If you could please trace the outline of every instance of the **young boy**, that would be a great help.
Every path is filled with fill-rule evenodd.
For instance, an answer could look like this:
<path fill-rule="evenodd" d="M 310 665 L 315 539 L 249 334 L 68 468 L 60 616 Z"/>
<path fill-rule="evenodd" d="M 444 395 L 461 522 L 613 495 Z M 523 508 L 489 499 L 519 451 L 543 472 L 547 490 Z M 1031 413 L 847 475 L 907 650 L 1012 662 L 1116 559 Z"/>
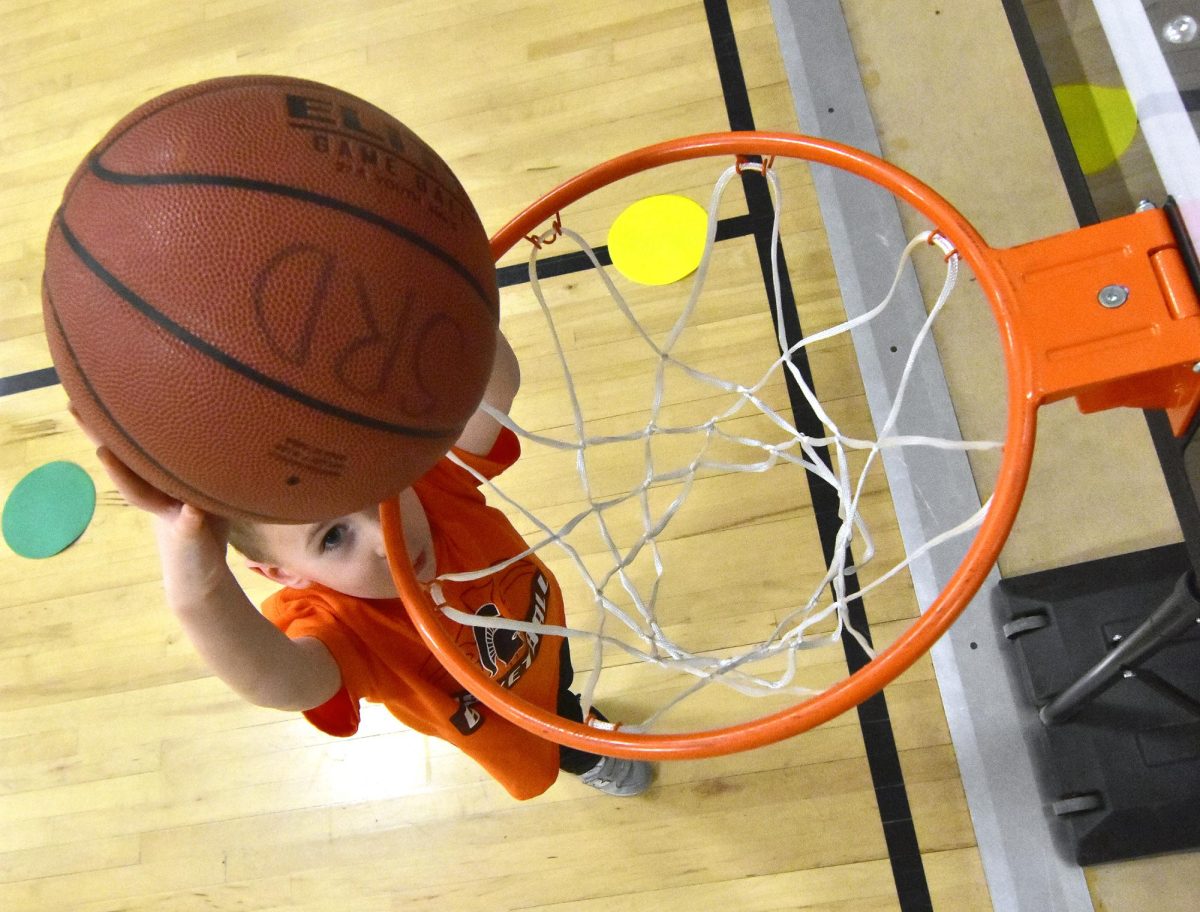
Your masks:
<path fill-rule="evenodd" d="M 417 634 L 397 596 L 387 562 L 376 509 L 370 509 L 324 522 L 297 525 L 227 522 L 171 498 L 134 474 L 102 445 L 97 454 L 125 499 L 154 516 L 168 604 L 208 666 L 238 694 L 258 705 L 302 712 L 317 728 L 341 737 L 357 731 L 359 700 L 381 703 L 410 728 L 449 741 L 474 758 L 517 799 L 532 798 L 549 788 L 561 768 L 606 793 L 619 796 L 639 795 L 651 782 L 651 765 L 566 749 L 524 731 L 475 700 L 445 670 Z M 445 459 L 400 497 L 405 544 L 419 580 L 429 582 L 439 573 L 485 568 L 524 551 L 527 546 L 502 513 L 486 505 L 474 476 Z M 570 692 L 572 670 L 566 640 L 463 626 L 458 639 L 502 685 L 565 718 L 583 721 L 579 698 Z M 536 557 L 529 556 L 501 572 L 474 583 L 440 582 L 445 600 L 466 612 L 563 624 L 562 597 L 555 579 Z M 480 409 L 468 422 L 455 446 L 458 457 L 489 479 L 510 466 L 520 453 L 517 437 Z M 519 385 L 519 367 L 510 346 L 501 334 L 484 402 L 507 413 Z M 227 543 L 242 553 L 253 569 L 284 587 L 256 611 L 225 562 Z M 588 724 L 608 724 L 596 713 Z"/>

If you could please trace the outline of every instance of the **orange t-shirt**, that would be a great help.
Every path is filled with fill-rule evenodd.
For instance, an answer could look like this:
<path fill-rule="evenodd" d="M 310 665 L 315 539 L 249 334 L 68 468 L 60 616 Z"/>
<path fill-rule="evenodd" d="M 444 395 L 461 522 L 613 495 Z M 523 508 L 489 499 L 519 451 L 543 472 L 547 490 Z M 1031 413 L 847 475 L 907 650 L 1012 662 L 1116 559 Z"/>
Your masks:
<path fill-rule="evenodd" d="M 327 733 L 346 737 L 358 731 L 360 699 L 384 704 L 395 717 L 414 730 L 450 741 L 478 762 L 518 800 L 539 795 L 554 782 L 558 772 L 559 746 L 525 731 L 476 701 L 442 666 L 417 633 L 399 599 L 369 601 L 315 586 L 304 589 L 284 589 L 265 600 L 262 613 L 290 637 L 316 637 L 328 648 L 340 667 L 343 689 L 329 701 L 304 713 L 311 723 Z M 444 458 L 413 487 L 429 519 L 438 573 L 449 573 L 486 568 L 525 550 L 527 545 L 502 512 L 488 506 L 474 476 Z M 558 702 L 560 638 L 458 625 L 457 641 L 467 654 L 477 656 L 490 675 L 530 702 L 553 712 Z M 466 612 L 558 625 L 564 624 L 561 592 L 551 573 L 532 555 L 497 573 L 473 582 L 440 582 L 446 602 Z M 506 428 L 486 457 L 455 451 L 457 456 L 488 479 L 513 464 L 521 451 L 517 438 Z"/>

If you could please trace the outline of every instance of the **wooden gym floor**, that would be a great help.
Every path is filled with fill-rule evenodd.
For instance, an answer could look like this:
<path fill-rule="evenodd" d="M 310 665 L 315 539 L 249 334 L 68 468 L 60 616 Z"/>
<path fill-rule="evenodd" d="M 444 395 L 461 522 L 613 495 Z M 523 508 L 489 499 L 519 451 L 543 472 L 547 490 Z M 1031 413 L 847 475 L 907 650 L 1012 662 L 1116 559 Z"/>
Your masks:
<path fill-rule="evenodd" d="M 993 910 L 932 666 L 924 660 L 887 691 L 886 737 L 865 732 L 853 713 L 793 741 L 738 756 L 664 766 L 653 790 L 640 800 L 611 800 L 565 780 L 535 802 L 514 803 L 469 762 L 373 713 L 352 741 L 332 741 L 295 718 L 243 705 L 207 674 L 163 607 L 148 523 L 120 501 L 68 417 L 62 388 L 36 380 L 22 392 L 11 379 L 49 368 L 38 299 L 42 239 L 65 180 L 83 154 L 127 109 L 168 88 L 221 74 L 282 73 L 334 83 L 393 112 L 428 140 L 455 168 L 491 230 L 562 179 L 616 153 L 673 136 L 728 128 L 739 80 L 755 127 L 797 130 L 770 4 L 764 0 L 559 3 L 489 0 L 325 3 L 6 0 L 0 6 L 0 393 L 0 493 L 45 461 L 75 459 L 88 469 L 100 489 L 96 518 L 81 540 L 58 557 L 33 563 L 0 549 L 0 908 L 12 911 L 555 909 L 906 910 Z M 885 155 L 952 199 L 994 245 L 1013 244 L 1074 226 L 999 0 L 843 0 L 844 10 Z M 1001 569 L 1010 575 L 1167 542 L 1178 537 L 1139 415 L 1081 418 L 1065 404 L 1045 413 L 1033 481 Z M 1095 867 L 1086 874 L 1096 908 L 1115 912 L 1191 910 L 1200 871 L 1195 855 Z M 966 423 L 994 391 L 995 370 L 969 339 L 942 353 Z M 871 779 L 891 740 L 899 775 Z M 832 278 L 828 263 L 818 262 L 807 279 L 823 289 Z M 912 818 L 882 820 L 900 793 Z"/>

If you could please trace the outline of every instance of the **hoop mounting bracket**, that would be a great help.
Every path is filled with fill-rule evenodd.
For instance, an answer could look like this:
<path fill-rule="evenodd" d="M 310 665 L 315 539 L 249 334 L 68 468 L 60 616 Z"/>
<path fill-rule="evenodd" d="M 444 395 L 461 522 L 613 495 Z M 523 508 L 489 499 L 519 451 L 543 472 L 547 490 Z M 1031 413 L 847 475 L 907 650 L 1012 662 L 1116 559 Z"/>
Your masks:
<path fill-rule="evenodd" d="M 1183 434 L 1200 406 L 1200 303 L 1167 217 L 1161 210 L 1149 210 L 1003 250 L 994 251 L 1014 294 L 1014 332 L 1031 358 L 1034 395 L 1043 403 L 1074 396 L 1081 411 L 1088 413 L 1122 406 L 1167 410 L 1175 434 Z"/>

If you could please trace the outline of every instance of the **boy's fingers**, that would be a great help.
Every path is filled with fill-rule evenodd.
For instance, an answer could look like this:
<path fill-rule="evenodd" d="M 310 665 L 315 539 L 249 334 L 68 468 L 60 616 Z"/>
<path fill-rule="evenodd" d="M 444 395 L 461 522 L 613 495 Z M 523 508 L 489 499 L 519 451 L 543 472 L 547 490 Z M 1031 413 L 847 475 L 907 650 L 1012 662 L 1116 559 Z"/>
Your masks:
<path fill-rule="evenodd" d="M 101 446 L 97 449 L 97 456 L 119 492 L 131 505 L 155 514 L 159 514 L 179 508 L 179 502 L 160 491 L 142 479 L 126 466 L 107 447 Z"/>
<path fill-rule="evenodd" d="M 211 522 L 219 526 L 215 518 L 211 516 L 199 508 L 183 502 L 180 506 L 180 522 L 190 531 L 197 531 L 207 523 Z"/>
<path fill-rule="evenodd" d="M 132 506 L 160 516 L 183 509 L 182 513 L 190 524 L 199 527 L 207 521 L 207 514 L 197 508 L 188 506 L 163 492 L 144 480 L 121 461 L 84 422 L 75 406 L 69 402 L 68 411 L 85 434 L 97 448 L 96 455 L 120 494 Z"/>
<path fill-rule="evenodd" d="M 203 534 L 209 535 L 223 546 L 227 542 L 228 530 L 228 522 L 220 517 L 207 513 L 199 508 L 183 502 L 175 523 L 177 533 L 186 536 L 197 536 Z"/>

